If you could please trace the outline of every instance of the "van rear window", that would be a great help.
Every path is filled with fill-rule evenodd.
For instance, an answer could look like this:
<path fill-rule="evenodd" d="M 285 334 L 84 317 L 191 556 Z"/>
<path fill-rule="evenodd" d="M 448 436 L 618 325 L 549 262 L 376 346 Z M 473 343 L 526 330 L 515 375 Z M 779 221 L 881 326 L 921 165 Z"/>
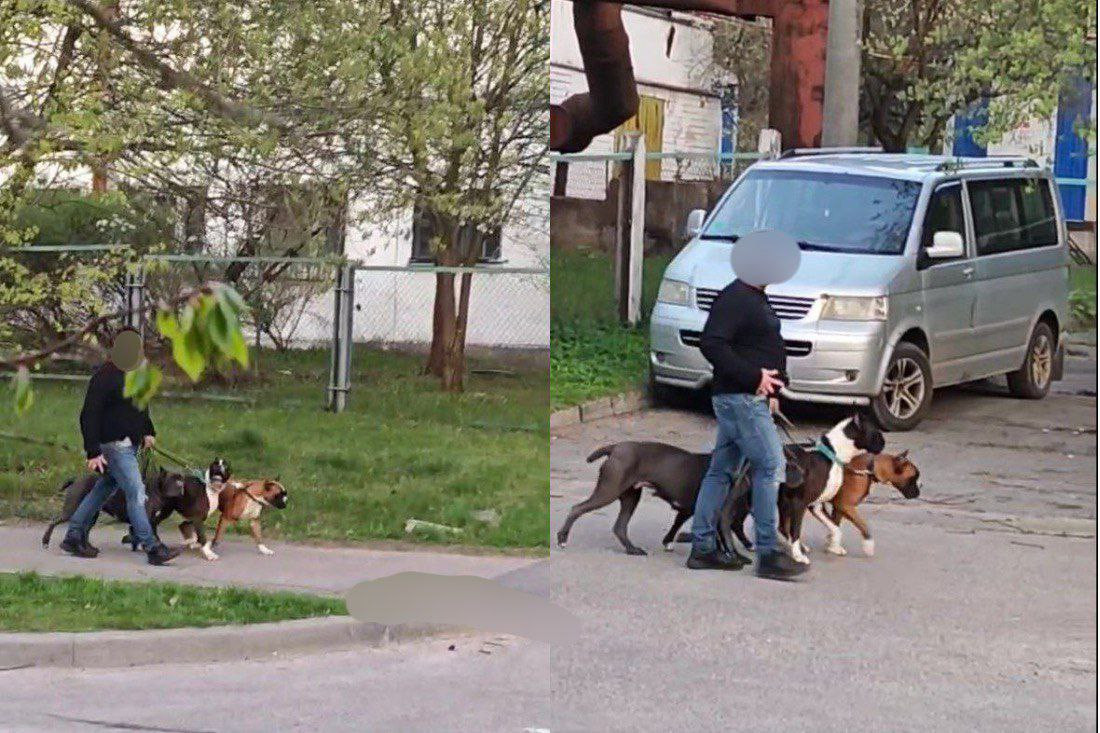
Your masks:
<path fill-rule="evenodd" d="M 1045 179 L 1010 179 L 969 181 L 968 187 L 973 215 L 978 255 L 985 255 L 1058 244 L 1057 222 L 1049 185 Z"/>
<path fill-rule="evenodd" d="M 726 199 L 702 234 L 702 238 L 731 239 L 762 229 L 780 230 L 795 238 L 805 249 L 857 253 L 902 254 L 922 185 L 917 182 L 872 176 L 799 171 L 757 170 L 748 173 Z"/>

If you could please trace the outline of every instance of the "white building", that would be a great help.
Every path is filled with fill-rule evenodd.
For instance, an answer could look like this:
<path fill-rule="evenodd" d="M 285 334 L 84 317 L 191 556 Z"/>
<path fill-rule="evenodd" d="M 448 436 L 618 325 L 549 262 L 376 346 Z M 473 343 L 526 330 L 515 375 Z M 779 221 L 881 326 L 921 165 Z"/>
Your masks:
<path fill-rule="evenodd" d="M 680 152 L 717 154 L 722 146 L 722 107 L 716 88 L 713 64 L 713 41 L 710 21 L 688 14 L 623 5 L 623 22 L 630 39 L 631 56 L 641 102 L 638 118 L 623 126 L 628 129 L 641 129 L 649 152 Z M 569 96 L 588 90 L 574 27 L 572 3 L 567 0 L 551 0 L 550 101 L 557 104 Z M 604 164 L 575 164 L 570 164 L 565 190 L 556 193 L 579 198 L 603 198 L 611 167 Z M 675 160 L 655 161 L 647 166 L 647 178 L 661 180 L 692 177 Z M 616 152 L 620 134 L 619 130 L 597 137 L 586 151 L 586 155 Z"/>

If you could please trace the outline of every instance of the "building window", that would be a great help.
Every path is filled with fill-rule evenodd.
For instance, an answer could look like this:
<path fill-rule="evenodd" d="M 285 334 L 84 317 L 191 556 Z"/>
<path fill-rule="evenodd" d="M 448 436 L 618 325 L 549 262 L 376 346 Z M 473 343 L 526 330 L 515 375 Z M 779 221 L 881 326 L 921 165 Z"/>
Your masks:
<path fill-rule="evenodd" d="M 436 255 L 433 249 L 433 241 L 435 233 L 432 221 L 425 215 L 419 206 L 415 206 L 413 213 L 412 242 L 412 249 L 410 261 L 414 263 L 436 263 Z M 495 263 L 502 262 L 502 245 L 501 228 L 497 227 L 489 233 L 481 235 L 480 249 L 478 261 L 482 263 Z M 474 232 L 474 224 L 466 224 L 467 232 Z"/>

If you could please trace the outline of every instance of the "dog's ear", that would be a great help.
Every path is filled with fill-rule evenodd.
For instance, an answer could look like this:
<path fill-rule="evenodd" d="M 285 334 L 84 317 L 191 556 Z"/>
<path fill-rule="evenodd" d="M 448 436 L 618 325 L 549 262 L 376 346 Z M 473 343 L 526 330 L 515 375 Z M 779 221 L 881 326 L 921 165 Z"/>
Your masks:
<path fill-rule="evenodd" d="M 899 461 L 906 461 L 909 454 L 909 449 L 906 449 L 897 455 L 896 458 Z"/>

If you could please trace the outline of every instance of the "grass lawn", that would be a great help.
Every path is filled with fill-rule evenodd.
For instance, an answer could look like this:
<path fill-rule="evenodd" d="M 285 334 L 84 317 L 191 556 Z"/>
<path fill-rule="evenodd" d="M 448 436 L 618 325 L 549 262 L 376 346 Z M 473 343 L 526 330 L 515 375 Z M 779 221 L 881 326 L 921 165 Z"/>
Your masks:
<path fill-rule="evenodd" d="M 333 599 L 283 592 L 264 592 L 226 587 L 187 586 L 173 583 L 108 581 L 79 576 L 53 577 L 29 573 L 0 573 L 0 632 L 81 632 L 103 630 L 157 629 L 271 622 L 319 616 L 347 615 L 346 605 L 342 599 Z"/>
<path fill-rule="evenodd" d="M 1088 266 L 1073 265 L 1070 269 L 1070 296 L 1071 310 L 1074 322 L 1071 327 L 1075 330 L 1092 330 L 1096 328 L 1097 284 L 1097 269 L 1096 265 Z"/>
<path fill-rule="evenodd" d="M 280 477 L 291 497 L 286 511 L 265 510 L 264 532 L 275 538 L 352 543 L 395 539 L 504 548 L 546 549 L 549 475 L 547 374 L 545 364 L 514 367 L 509 373 L 469 374 L 465 394 L 443 394 L 434 378 L 420 376 L 421 356 L 358 348 L 353 356 L 352 390 L 347 411 L 338 415 L 322 411 L 328 366 L 327 350 L 260 354 L 265 378 L 259 383 L 221 390 L 228 396 L 249 398 L 248 404 L 157 396 L 151 408 L 161 446 L 204 467 L 217 455 L 229 460 L 234 475 L 241 478 Z M 81 457 L 58 448 L 40 447 L 0 437 L 0 515 L 46 519 L 60 509 L 58 490 L 64 480 L 83 471 Z M 30 412 L 17 419 L 7 401 L 0 406 L 0 431 L 81 445 L 77 420 L 85 387 L 84 383 L 35 382 L 36 401 Z M 458 536 L 405 535 L 404 524 L 410 517 L 464 529 Z M 471 513 L 491 509 L 499 513 L 499 525 L 474 519 Z M 178 520 L 168 519 L 162 527 L 164 540 L 174 541 Z M 180 385 L 166 385 L 165 391 L 181 390 Z"/>
<path fill-rule="evenodd" d="M 646 256 L 643 265 L 642 322 L 635 328 L 627 328 L 618 324 L 615 311 L 614 280 L 611 257 L 605 252 L 554 251 L 551 256 L 551 328 L 550 393 L 552 410 L 575 405 L 591 399 L 642 387 L 648 378 L 648 316 L 655 301 L 661 275 L 673 255 L 669 253 Z"/>

